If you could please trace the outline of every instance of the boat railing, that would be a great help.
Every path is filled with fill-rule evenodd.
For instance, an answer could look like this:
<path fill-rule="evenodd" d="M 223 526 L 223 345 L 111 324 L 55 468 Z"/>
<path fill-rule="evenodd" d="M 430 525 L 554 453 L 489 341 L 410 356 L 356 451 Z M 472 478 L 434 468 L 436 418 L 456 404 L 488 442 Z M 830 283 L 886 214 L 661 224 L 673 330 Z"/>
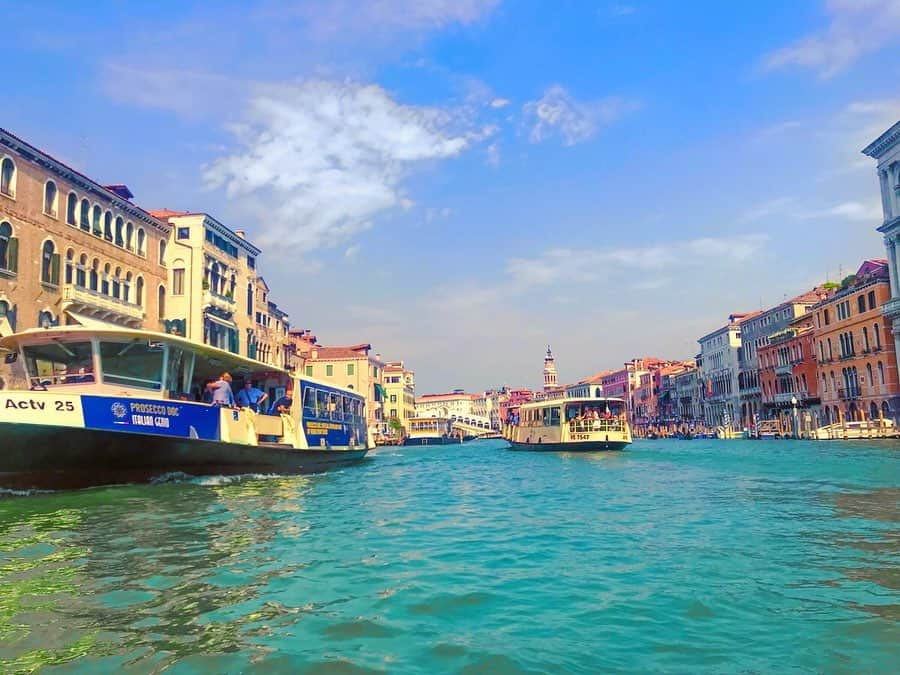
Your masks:
<path fill-rule="evenodd" d="M 621 420 L 613 418 L 614 419 L 605 419 L 571 420 L 569 423 L 569 429 L 571 433 L 586 433 L 610 431 L 620 432 L 624 431 L 624 425 Z"/>

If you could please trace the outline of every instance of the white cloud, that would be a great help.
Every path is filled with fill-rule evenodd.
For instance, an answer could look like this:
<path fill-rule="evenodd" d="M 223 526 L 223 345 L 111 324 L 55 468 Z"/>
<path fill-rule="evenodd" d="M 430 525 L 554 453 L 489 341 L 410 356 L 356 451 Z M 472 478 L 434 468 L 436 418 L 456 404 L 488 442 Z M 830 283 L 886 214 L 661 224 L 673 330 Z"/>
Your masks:
<path fill-rule="evenodd" d="M 845 69 L 864 54 L 876 51 L 900 37 L 900 0 L 829 0 L 826 4 L 826 10 L 830 17 L 830 23 L 825 31 L 807 36 L 792 44 L 774 51 L 764 58 L 764 68 L 771 70 L 794 66 L 815 69 L 821 78 L 826 79 Z"/>
<path fill-rule="evenodd" d="M 638 102 L 618 97 L 610 97 L 596 101 L 582 102 L 575 100 L 566 89 L 559 85 L 551 85 L 540 99 L 524 104 L 523 110 L 527 123 L 531 126 L 529 138 L 532 143 L 541 142 L 557 134 L 561 136 L 565 145 L 572 145 L 591 139 L 601 127 L 610 124 L 625 114 L 638 108 Z"/>
<path fill-rule="evenodd" d="M 490 104 L 491 107 L 496 109 L 503 108 L 509 105 L 510 101 L 504 98 L 494 98 Z"/>
<path fill-rule="evenodd" d="M 604 249 L 550 249 L 537 258 L 515 258 L 508 260 L 506 269 L 514 284 L 520 286 L 548 285 L 562 281 L 592 281 L 605 278 L 616 271 L 659 271 L 677 267 L 705 265 L 715 262 L 735 263 L 748 260 L 760 251 L 769 237 L 761 234 L 719 238 L 707 237 L 646 247 L 627 247 Z"/>
<path fill-rule="evenodd" d="M 450 113 L 437 108 L 403 105 L 378 86 L 351 82 L 309 81 L 267 87 L 251 99 L 245 122 L 232 128 L 239 148 L 209 165 L 204 176 L 210 188 L 224 188 L 240 215 L 254 219 L 260 225 L 259 243 L 280 252 L 305 251 L 339 244 L 372 225 L 373 218 L 388 210 L 413 206 L 402 190 L 404 178 L 427 162 L 453 157 L 463 152 L 484 133 L 453 129 L 457 122 Z"/>
<path fill-rule="evenodd" d="M 637 11 L 635 6 L 626 4 L 615 3 L 610 5 L 608 9 L 609 13 L 613 16 L 628 16 L 633 14 Z"/>
<path fill-rule="evenodd" d="M 358 255 L 361 248 L 359 244 L 354 244 L 346 249 L 343 256 L 347 259 L 355 259 Z"/>
<path fill-rule="evenodd" d="M 312 0 L 288 9 L 302 19 L 313 37 L 320 39 L 346 38 L 361 35 L 383 34 L 393 32 L 421 32 L 446 28 L 455 25 L 470 25 L 489 15 L 499 4 L 501 0 L 377 0 L 366 2 L 355 0 Z"/>
<path fill-rule="evenodd" d="M 501 160 L 500 157 L 500 153 L 499 144 L 495 142 L 490 144 L 487 148 L 487 162 L 492 166 L 499 166 Z"/>
<path fill-rule="evenodd" d="M 847 201 L 826 209 L 800 214 L 800 218 L 807 219 L 830 218 L 842 219 L 853 222 L 866 222 L 879 224 L 883 217 L 882 208 L 880 202 L 874 201 L 868 204 L 864 204 L 856 201 Z"/>

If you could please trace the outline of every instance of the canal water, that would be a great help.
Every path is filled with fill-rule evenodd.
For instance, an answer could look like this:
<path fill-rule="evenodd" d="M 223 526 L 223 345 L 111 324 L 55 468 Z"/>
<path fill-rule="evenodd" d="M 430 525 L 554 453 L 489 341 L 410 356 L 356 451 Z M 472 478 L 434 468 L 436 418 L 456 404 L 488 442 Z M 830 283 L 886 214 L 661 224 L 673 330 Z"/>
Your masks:
<path fill-rule="evenodd" d="M 0 499 L 0 672 L 28 671 L 46 664 L 61 672 L 327 672 L 483 673 L 641 671 L 700 672 L 896 672 L 900 654 L 900 444 L 885 442 L 841 443 L 659 440 L 637 442 L 625 453 L 582 455 L 509 452 L 501 440 L 438 448 L 385 448 L 359 466 L 313 477 L 212 478 Z"/>

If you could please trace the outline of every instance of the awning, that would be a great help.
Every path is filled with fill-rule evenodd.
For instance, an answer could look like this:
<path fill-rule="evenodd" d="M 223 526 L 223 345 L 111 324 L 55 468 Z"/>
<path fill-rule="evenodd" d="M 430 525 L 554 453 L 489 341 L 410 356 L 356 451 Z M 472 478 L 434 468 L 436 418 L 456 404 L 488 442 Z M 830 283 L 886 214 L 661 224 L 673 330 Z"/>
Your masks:
<path fill-rule="evenodd" d="M 5 337 L 14 334 L 15 331 L 13 330 L 8 318 L 4 316 L 5 317 L 0 318 L 0 337 Z"/>
<path fill-rule="evenodd" d="M 117 323 L 106 321 L 88 316 L 74 311 L 66 310 L 66 313 L 73 319 L 86 328 L 101 329 L 116 329 L 127 328 L 127 327 Z"/>
<path fill-rule="evenodd" d="M 387 395 L 385 390 L 381 384 L 375 383 L 375 389 L 377 393 L 381 396 L 382 400 L 386 400 L 387 399 Z"/>
<path fill-rule="evenodd" d="M 204 316 L 209 320 L 222 326 L 232 329 L 237 329 L 237 325 L 235 322 L 225 319 L 219 317 L 208 313 Z"/>

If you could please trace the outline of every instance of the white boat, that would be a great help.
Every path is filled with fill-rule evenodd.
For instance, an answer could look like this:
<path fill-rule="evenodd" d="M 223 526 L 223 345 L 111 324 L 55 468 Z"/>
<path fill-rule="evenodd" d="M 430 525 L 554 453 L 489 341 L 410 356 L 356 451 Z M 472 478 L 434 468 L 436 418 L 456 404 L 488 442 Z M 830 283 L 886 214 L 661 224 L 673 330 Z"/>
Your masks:
<path fill-rule="evenodd" d="M 512 422 L 504 426 L 504 436 L 515 450 L 584 452 L 608 450 L 622 450 L 632 442 L 631 430 L 626 418 L 624 399 L 601 397 L 597 398 L 560 398 L 527 403 L 512 411 Z"/>
<path fill-rule="evenodd" d="M 194 475 L 260 473 L 288 474 L 314 472 L 363 458 L 372 445 L 366 428 L 365 401 L 362 395 L 231 353 L 167 334 L 118 328 L 100 329 L 71 326 L 29 330 L 0 339 L 8 363 L 20 362 L 27 375 L 27 388 L 0 391 L 0 486 L 15 488 L 66 487 L 140 481 L 172 471 Z M 235 393 L 246 379 L 269 382 L 273 390 L 293 389 L 292 403 L 286 412 L 267 415 L 248 409 L 202 403 L 205 382 L 214 381 L 226 370 L 233 376 Z"/>

